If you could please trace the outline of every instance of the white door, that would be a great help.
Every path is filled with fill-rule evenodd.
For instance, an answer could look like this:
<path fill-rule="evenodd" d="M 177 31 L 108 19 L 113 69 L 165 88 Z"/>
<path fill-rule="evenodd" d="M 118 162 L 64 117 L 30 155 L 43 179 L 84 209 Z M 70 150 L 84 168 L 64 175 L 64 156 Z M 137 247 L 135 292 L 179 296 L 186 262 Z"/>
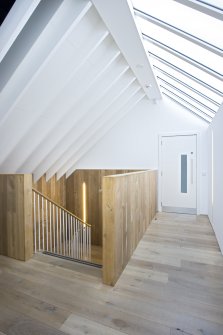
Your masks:
<path fill-rule="evenodd" d="M 196 214 L 197 203 L 196 196 L 196 177 L 197 135 L 181 135 L 179 136 L 162 136 L 161 141 L 161 199 L 162 211 L 171 212 L 183 213 Z"/>

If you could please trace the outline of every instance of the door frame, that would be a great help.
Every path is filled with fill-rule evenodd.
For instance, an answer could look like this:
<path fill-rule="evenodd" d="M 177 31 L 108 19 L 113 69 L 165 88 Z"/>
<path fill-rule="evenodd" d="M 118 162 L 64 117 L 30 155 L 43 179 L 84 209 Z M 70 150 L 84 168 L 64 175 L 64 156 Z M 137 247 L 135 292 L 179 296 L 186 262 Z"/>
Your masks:
<path fill-rule="evenodd" d="M 159 133 L 158 136 L 158 147 L 159 145 L 158 152 L 158 199 L 158 204 L 157 208 L 159 212 L 162 212 L 161 200 L 162 188 L 161 170 L 162 166 L 161 165 L 161 143 L 162 137 L 167 136 L 179 136 L 192 135 L 196 135 L 197 139 L 197 156 L 196 161 L 197 159 L 196 170 L 196 177 L 197 175 L 196 182 L 196 188 L 197 208 L 197 213 L 195 214 L 199 215 L 200 213 L 200 180 L 201 172 L 200 174 L 201 167 L 200 154 L 201 150 L 200 133 L 196 131 L 189 131 L 185 132 L 181 131 L 183 132 L 177 132 Z"/>

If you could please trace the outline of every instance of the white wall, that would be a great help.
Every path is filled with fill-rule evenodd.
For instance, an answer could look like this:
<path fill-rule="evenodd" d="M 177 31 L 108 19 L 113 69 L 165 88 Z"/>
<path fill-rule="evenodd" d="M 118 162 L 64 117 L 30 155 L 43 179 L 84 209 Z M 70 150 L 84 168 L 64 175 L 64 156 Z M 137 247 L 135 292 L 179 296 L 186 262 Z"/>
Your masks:
<path fill-rule="evenodd" d="M 124 118 L 114 127 L 106 135 L 90 152 L 79 161 L 76 168 L 114 169 L 118 168 L 123 169 L 144 169 L 148 168 L 153 169 L 158 169 L 158 137 L 160 133 L 178 133 L 191 131 L 200 133 L 200 147 L 198 151 L 200 163 L 198 174 L 199 184 L 199 193 L 201 196 L 199 200 L 200 213 L 207 214 L 208 203 L 207 162 L 207 134 L 208 124 L 169 100 L 164 99 L 156 104 L 149 103 L 145 98 Z"/>
<path fill-rule="evenodd" d="M 218 112 L 212 122 L 209 128 L 209 152 L 210 160 L 209 169 L 210 167 L 209 176 L 209 218 L 211 222 L 217 238 L 220 247 L 223 254 L 223 103 Z"/>

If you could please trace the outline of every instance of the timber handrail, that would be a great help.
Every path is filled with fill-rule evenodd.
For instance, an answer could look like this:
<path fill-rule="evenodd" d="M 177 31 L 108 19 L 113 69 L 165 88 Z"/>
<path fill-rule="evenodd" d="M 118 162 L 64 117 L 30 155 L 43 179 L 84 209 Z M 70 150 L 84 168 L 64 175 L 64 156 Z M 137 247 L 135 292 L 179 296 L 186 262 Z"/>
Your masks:
<path fill-rule="evenodd" d="M 34 240 L 34 252 L 49 252 L 54 255 L 60 255 L 78 260 L 85 260 L 89 261 L 91 258 L 91 225 L 86 223 L 57 203 L 34 188 L 32 189 L 33 197 L 33 218 Z"/>
<path fill-rule="evenodd" d="M 80 223 L 89 227 L 91 227 L 91 225 L 85 222 L 77 216 L 53 200 L 36 189 L 34 188 L 32 188 L 32 190 L 50 202 L 67 213 L 68 214 L 80 221 Z"/>

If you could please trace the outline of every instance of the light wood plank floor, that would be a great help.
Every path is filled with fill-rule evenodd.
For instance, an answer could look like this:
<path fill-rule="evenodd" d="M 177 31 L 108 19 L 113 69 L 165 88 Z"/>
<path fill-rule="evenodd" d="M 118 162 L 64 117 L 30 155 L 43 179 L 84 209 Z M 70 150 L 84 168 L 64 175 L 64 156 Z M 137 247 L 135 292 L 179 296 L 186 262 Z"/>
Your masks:
<path fill-rule="evenodd" d="M 123 334 L 142 335 L 223 335 L 223 258 L 220 252 L 211 227 L 206 217 L 202 216 L 198 217 L 189 215 L 169 214 L 162 213 L 157 215 L 155 220 L 151 224 L 115 287 L 107 287 L 101 283 L 101 270 L 48 256 L 44 255 L 38 255 L 26 263 L 20 262 L 0 256 L 0 335 L 53 335 L 66 334 L 119 335 Z"/>

